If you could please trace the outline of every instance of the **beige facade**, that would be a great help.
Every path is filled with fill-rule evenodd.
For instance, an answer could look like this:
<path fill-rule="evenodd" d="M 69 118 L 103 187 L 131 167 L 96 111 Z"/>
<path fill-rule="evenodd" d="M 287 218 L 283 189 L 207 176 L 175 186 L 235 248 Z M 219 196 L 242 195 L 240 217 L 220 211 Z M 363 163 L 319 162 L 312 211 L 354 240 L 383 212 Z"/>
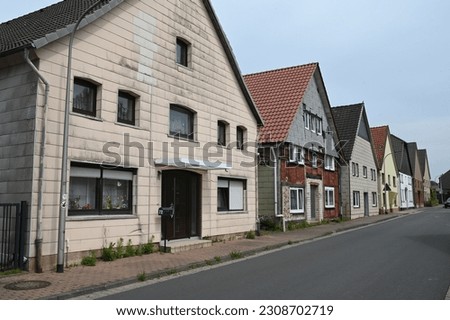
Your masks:
<path fill-rule="evenodd" d="M 390 141 L 389 134 L 387 140 L 385 147 L 385 151 L 382 164 L 380 171 L 379 178 L 380 205 L 380 210 L 384 213 L 394 212 L 399 210 L 399 200 L 400 180 L 395 160 L 395 154 Z"/>
<path fill-rule="evenodd" d="M 106 211 L 100 214 L 69 210 L 66 220 L 66 249 L 69 254 L 68 263 L 79 259 L 81 253 L 99 249 L 122 238 L 135 244 L 162 240 L 161 219 L 157 209 L 163 205 L 163 180 L 169 176 L 194 177 L 192 188 L 197 189 L 196 202 L 192 206 L 198 220 L 193 219 L 181 223 L 195 225 L 187 237 L 211 237 L 240 234 L 255 228 L 256 218 L 256 153 L 250 144 L 242 150 L 236 147 L 238 127 L 248 143 L 256 141 L 257 127 L 261 122 L 240 82 L 240 78 L 233 66 L 220 35 L 220 28 L 211 18 L 212 12 L 205 1 L 180 0 L 176 1 L 126 1 L 90 23 L 76 33 L 73 51 L 72 84 L 79 78 L 96 86 L 96 115 L 87 115 L 71 110 L 69 131 L 68 162 L 70 181 L 69 199 L 73 209 L 80 196 L 74 200 L 74 182 L 79 176 L 74 172 L 101 172 L 103 180 L 107 176 L 100 165 L 113 164 L 120 176 L 130 176 L 117 181 L 117 187 L 125 180 L 129 188 L 129 213 L 123 214 Z M 32 181 L 2 183 L 0 201 L 23 200 L 20 189 L 30 193 L 31 217 L 28 254 L 32 261 L 36 254 L 33 244 L 38 224 L 43 232 L 42 252 L 46 266 L 52 266 L 57 253 L 60 181 L 68 37 L 63 37 L 32 52 L 33 62 L 50 85 L 47 118 L 42 223 L 37 218 L 39 156 L 43 123 L 44 87 L 40 84 L 36 87 L 37 79 L 25 64 L 21 55 L 13 56 L 14 67 L 4 59 L 0 63 L 3 84 L 11 79 L 11 73 L 20 73 L 31 79 L 24 89 L 30 91 L 30 96 L 36 95 L 35 108 L 30 108 L 30 119 L 23 120 L 32 130 L 28 131 L 30 143 L 23 146 L 28 164 L 27 172 L 33 177 Z M 171 132 L 171 106 L 177 105 L 189 111 L 193 122 L 193 133 L 187 138 L 173 136 Z M 118 121 L 118 92 L 124 92 L 135 98 L 134 124 L 125 124 Z M 226 209 L 218 204 L 219 184 L 239 185 L 234 191 L 242 202 L 240 206 Z M 187 67 L 177 62 L 177 38 L 187 44 Z M 226 124 L 226 146 L 217 146 L 218 120 Z M 18 162 L 13 159 L 2 159 L 2 168 Z M 9 144 L 3 143 L 0 147 L 1 153 L 8 153 Z M 23 99 L 10 102 L 18 106 L 24 103 Z M 83 203 L 84 208 L 90 209 L 95 205 Z M 105 209 L 105 191 L 101 200 Z"/>
<path fill-rule="evenodd" d="M 376 170 L 377 168 L 373 154 L 371 151 L 372 147 L 370 142 L 357 135 L 355 141 L 352 160 L 351 158 L 349 177 L 350 177 L 350 193 L 349 193 L 351 201 L 348 206 L 350 209 L 347 213 L 351 212 L 350 216 L 352 219 L 367 216 L 378 215 L 378 185 L 376 179 L 372 179 L 371 170 Z M 355 172 L 352 168 L 355 167 Z"/>

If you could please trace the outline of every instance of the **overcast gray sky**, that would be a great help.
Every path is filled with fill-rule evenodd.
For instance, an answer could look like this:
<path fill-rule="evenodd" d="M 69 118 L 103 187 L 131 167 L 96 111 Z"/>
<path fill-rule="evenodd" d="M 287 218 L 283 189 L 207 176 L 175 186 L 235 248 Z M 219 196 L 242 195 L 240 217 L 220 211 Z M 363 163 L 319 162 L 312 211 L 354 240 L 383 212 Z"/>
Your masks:
<path fill-rule="evenodd" d="M 450 169 L 450 18 L 450 1 L 446 0 L 251 0 L 211 0 L 230 42 L 243 74 L 251 73 L 315 62 L 319 62 L 330 101 L 333 106 L 365 102 L 371 127 L 389 124 L 392 133 L 409 142 L 417 142 L 419 148 L 428 150 L 432 179 Z M 59 0 L 1 1 L 0 21 L 6 21 L 57 2 Z"/>

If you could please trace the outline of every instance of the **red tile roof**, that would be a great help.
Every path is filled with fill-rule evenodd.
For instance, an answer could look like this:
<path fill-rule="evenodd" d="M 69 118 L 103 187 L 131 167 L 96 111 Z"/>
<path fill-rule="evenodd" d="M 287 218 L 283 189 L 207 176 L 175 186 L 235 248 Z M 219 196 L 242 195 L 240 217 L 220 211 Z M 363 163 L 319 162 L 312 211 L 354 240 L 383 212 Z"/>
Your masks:
<path fill-rule="evenodd" d="M 317 62 L 311 64 L 269 71 L 255 74 L 245 75 L 244 79 L 255 103 L 261 114 L 265 124 L 260 130 L 259 135 L 259 143 L 281 142 L 285 140 L 295 116 L 300 106 L 308 86 L 318 66 Z"/>
<path fill-rule="evenodd" d="M 381 168 L 383 164 L 384 157 L 387 138 L 389 127 L 387 126 L 383 126 L 379 127 L 371 128 L 371 132 L 374 146 L 374 149 L 379 166 Z"/>

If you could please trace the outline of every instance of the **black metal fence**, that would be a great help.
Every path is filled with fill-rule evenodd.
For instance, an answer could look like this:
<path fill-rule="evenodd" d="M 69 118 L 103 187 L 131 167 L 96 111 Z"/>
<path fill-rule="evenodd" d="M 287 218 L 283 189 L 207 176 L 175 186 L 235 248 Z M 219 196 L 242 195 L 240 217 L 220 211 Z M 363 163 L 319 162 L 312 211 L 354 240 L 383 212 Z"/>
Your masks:
<path fill-rule="evenodd" d="M 25 269 L 27 259 L 25 255 L 26 228 L 28 217 L 28 206 L 26 202 L 20 202 L 22 203 L 4 204 L 0 204 L 0 271 L 4 271 L 14 269 Z"/>

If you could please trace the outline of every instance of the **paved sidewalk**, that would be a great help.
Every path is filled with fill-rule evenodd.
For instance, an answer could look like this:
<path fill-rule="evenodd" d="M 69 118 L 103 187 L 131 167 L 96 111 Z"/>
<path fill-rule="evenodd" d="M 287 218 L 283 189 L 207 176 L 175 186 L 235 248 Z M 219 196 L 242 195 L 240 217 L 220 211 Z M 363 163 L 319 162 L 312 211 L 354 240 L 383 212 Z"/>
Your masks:
<path fill-rule="evenodd" d="M 210 247 L 171 254 L 155 253 L 137 257 L 126 258 L 110 262 L 98 261 L 95 267 L 78 266 L 65 269 L 64 273 L 46 272 L 40 274 L 28 273 L 0 277 L 0 299 L 24 300 L 37 299 L 68 299 L 87 294 L 124 285 L 138 282 L 138 275 L 145 273 L 148 278 L 155 278 L 211 264 L 216 262 L 215 257 L 221 257 L 221 262 L 230 260 L 230 252 L 241 252 L 244 256 L 318 238 L 351 229 L 360 227 L 419 212 L 424 210 L 410 210 L 391 214 L 368 217 L 340 223 L 332 223 L 293 231 L 268 233 L 254 239 L 244 239 L 215 243 Z M 30 289 L 34 281 L 42 281 L 50 283 L 46 288 Z M 27 285 L 27 290 L 12 290 L 4 287 L 16 283 Z"/>

